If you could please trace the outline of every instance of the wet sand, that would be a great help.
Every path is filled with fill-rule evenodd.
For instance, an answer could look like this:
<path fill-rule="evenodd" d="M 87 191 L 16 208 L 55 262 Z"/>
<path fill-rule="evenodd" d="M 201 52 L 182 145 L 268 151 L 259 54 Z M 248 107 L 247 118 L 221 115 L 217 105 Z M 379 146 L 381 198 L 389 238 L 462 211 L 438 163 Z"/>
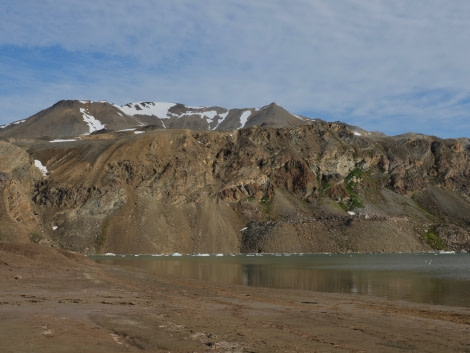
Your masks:
<path fill-rule="evenodd" d="M 470 309 L 401 302 L 366 296 L 320 293 L 308 291 L 278 290 L 237 286 L 216 285 L 211 283 L 160 276 L 156 277 L 135 269 L 127 269 L 98 265 L 81 255 L 39 246 L 0 243 L 0 352 L 94 352 L 361 352 L 470 352 Z"/>

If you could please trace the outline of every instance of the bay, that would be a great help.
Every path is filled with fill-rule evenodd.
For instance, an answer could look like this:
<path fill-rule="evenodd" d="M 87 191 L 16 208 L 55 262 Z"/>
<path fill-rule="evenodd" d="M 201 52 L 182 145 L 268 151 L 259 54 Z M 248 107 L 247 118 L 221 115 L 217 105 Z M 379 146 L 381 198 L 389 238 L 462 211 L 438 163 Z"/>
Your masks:
<path fill-rule="evenodd" d="M 428 304 L 470 307 L 470 254 L 442 254 L 427 253 L 423 254 L 354 254 L 350 255 L 324 254 L 284 254 L 210 255 L 204 254 L 197 256 L 175 254 L 171 256 L 141 255 L 90 256 L 97 262 L 111 265 L 136 267 L 151 273 L 223 284 L 257 286 L 278 289 L 298 289 L 312 291 L 378 296 L 395 300 L 402 300 Z"/>

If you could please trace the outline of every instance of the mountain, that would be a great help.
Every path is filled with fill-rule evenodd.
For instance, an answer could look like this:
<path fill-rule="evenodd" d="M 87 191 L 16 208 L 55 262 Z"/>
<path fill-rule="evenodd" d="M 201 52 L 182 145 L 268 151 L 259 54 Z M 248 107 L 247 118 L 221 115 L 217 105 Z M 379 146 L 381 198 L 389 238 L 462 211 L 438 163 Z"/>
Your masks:
<path fill-rule="evenodd" d="M 199 108 L 167 103 L 139 103 L 121 106 L 100 102 L 62 101 L 24 121 L 4 128 L 0 146 L 0 241 L 33 242 L 88 253 L 128 253 L 347 252 L 408 252 L 441 250 L 470 251 L 470 139 L 443 139 L 417 134 L 390 137 L 379 133 L 371 133 L 343 123 L 307 120 L 294 116 L 275 104 L 258 109 Z"/>
<path fill-rule="evenodd" d="M 282 128 L 311 124 L 312 120 L 292 114 L 274 103 L 261 108 L 229 109 L 218 107 L 188 107 L 182 104 L 158 102 L 149 102 L 131 103 L 121 106 L 103 102 L 64 100 L 24 120 L 9 124 L 0 127 L 0 137 L 27 138 L 44 138 L 57 139 L 89 135 L 101 131 L 143 131 L 149 128 L 205 130 L 233 130 L 246 127 L 259 126 Z"/>
<path fill-rule="evenodd" d="M 126 253 L 348 252 L 407 252 L 441 250 L 470 251 L 470 139 L 443 140 L 425 135 L 389 136 L 361 133 L 344 124 L 317 121 L 316 124 L 289 128 L 263 128 L 259 126 L 231 131 L 206 131 L 171 129 L 152 129 L 140 134 L 104 132 L 75 139 L 52 140 L 42 139 L 11 139 L 0 141 L 0 241 L 35 242 L 87 253 L 105 252 Z"/>

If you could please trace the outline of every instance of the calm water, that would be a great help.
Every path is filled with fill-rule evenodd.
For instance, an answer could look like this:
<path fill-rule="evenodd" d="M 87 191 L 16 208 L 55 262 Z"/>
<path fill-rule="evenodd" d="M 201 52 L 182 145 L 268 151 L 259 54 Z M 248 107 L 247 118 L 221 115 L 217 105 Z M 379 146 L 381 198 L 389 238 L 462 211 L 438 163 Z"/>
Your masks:
<path fill-rule="evenodd" d="M 160 256 L 142 255 L 92 256 L 99 263 L 137 267 L 153 273 L 220 283 L 275 288 L 283 288 L 377 296 L 423 303 L 470 307 L 470 254 L 399 254 L 305 255 L 272 255 L 254 256 L 250 255 L 200 256 Z"/>

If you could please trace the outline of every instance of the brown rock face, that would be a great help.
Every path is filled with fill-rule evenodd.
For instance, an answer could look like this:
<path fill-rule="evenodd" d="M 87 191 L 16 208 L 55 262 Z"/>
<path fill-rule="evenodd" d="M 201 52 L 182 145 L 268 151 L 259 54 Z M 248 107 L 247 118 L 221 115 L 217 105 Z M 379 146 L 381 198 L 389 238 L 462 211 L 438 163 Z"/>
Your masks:
<path fill-rule="evenodd" d="M 74 141 L 55 143 L 40 140 L 0 142 L 0 235 L 3 240 L 32 240 L 86 253 L 105 252 L 127 253 L 306 252 L 365 252 L 426 251 L 433 249 L 469 250 L 470 212 L 470 144 L 468 139 L 445 140 L 419 135 L 388 137 L 376 134 L 358 134 L 345 124 L 318 122 L 314 124 L 286 129 L 254 127 L 232 131 L 151 130 L 137 135 L 131 132 L 105 133 L 83 137 Z M 46 177 L 33 164 L 38 159 L 48 170 Z"/>

